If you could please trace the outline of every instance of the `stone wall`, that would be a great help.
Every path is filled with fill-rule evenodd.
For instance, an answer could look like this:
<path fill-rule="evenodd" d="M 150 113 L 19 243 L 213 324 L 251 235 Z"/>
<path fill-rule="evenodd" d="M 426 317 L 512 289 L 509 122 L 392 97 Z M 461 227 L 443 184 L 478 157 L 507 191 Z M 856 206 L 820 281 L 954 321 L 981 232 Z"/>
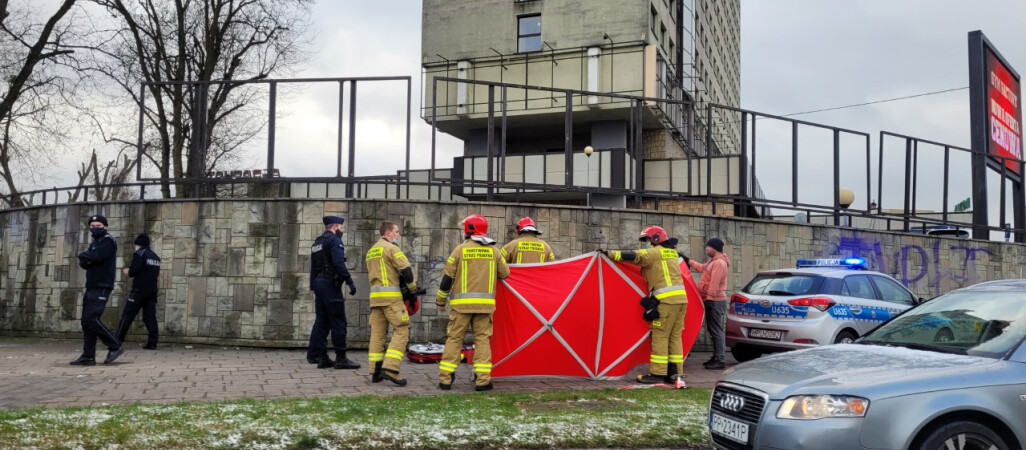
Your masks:
<path fill-rule="evenodd" d="M 334 213 L 347 218 L 345 238 L 350 267 L 358 283 L 358 295 L 347 302 L 350 344 L 357 348 L 367 344 L 367 288 L 363 254 L 376 238 L 380 221 L 389 220 L 402 224 L 402 247 L 416 267 L 417 276 L 434 295 L 449 251 L 461 240 L 459 221 L 470 213 L 483 213 L 491 223 L 490 235 L 503 242 L 513 238 L 512 224 L 526 214 L 534 218 L 560 259 L 600 248 L 637 248 L 636 235 L 644 225 L 659 224 L 681 239 L 681 250 L 701 260 L 706 238 L 713 236 L 724 238 L 731 265 L 730 290 L 738 289 L 760 270 L 792 266 L 797 258 L 859 255 L 868 258 L 873 268 L 891 274 L 924 297 L 985 280 L 1021 277 L 1026 245 L 945 239 L 780 222 L 629 210 L 557 206 L 391 201 L 297 201 L 279 200 L 213 201 L 165 201 L 57 206 L 0 212 L 0 334 L 73 337 L 80 336 L 79 319 L 84 276 L 74 256 L 87 246 L 86 218 L 95 213 L 105 214 L 119 243 L 119 269 L 131 260 L 133 236 L 143 230 L 151 234 L 154 250 L 164 259 L 158 315 L 163 341 L 266 346 L 305 346 L 314 316 L 312 293 L 308 289 L 309 247 L 322 230 L 321 216 Z M 412 342 L 442 341 L 447 317 L 437 313 L 429 297 L 426 306 L 413 319 Z M 115 326 L 131 282 L 119 274 L 118 283 L 103 320 Z M 139 320 L 132 334 L 145 333 Z M 698 348 L 707 348 L 704 335 Z"/>

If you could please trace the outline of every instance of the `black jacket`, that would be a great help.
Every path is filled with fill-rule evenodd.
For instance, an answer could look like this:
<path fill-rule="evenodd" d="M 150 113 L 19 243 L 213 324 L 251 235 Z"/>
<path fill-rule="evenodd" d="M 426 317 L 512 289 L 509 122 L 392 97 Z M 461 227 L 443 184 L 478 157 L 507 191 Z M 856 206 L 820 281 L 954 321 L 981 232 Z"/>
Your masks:
<path fill-rule="evenodd" d="M 157 294 L 158 288 L 158 280 L 160 272 L 160 257 L 148 247 L 143 247 L 134 253 L 131 264 L 129 268 L 129 277 L 133 278 L 132 290 L 141 296 L 152 296 Z"/>
<path fill-rule="evenodd" d="M 86 270 L 86 289 L 99 288 L 113 289 L 116 276 L 116 264 L 117 242 L 108 232 L 98 238 L 94 238 L 88 249 L 78 255 L 80 267 Z"/>
<path fill-rule="evenodd" d="M 317 238 L 311 249 L 311 260 L 310 289 L 313 290 L 313 280 L 318 277 L 332 279 L 338 284 L 352 279 L 345 264 L 346 260 L 344 247 L 340 239 L 333 232 L 326 231 Z"/>

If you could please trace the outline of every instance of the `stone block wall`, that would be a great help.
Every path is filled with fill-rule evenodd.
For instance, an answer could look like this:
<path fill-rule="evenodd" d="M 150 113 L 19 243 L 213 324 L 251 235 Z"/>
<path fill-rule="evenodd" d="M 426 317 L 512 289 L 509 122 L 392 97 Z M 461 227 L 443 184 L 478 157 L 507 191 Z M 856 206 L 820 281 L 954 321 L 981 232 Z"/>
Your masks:
<path fill-rule="evenodd" d="M 860 255 L 868 259 L 872 268 L 891 274 L 923 298 L 986 280 L 1021 277 L 1026 245 L 949 239 L 783 222 L 650 211 L 544 205 L 423 202 L 378 200 L 310 201 L 279 200 L 211 201 L 164 201 L 52 206 L 0 212 L 0 335 L 78 337 L 84 275 L 74 256 L 88 245 L 84 222 L 91 214 L 104 213 L 119 244 L 118 269 L 130 262 L 133 237 L 144 230 L 151 235 L 154 250 L 163 258 L 158 315 L 163 341 L 282 347 L 305 347 L 314 317 L 313 297 L 309 289 L 309 248 L 323 229 L 321 216 L 333 213 L 345 217 L 348 264 L 357 281 L 358 295 L 347 301 L 350 346 L 363 347 L 368 343 L 368 289 L 363 254 L 376 239 L 380 221 L 388 220 L 402 224 L 402 246 L 429 294 L 420 313 L 413 317 L 412 342 L 442 341 L 448 316 L 438 314 L 432 303 L 448 254 L 461 240 L 460 219 L 477 212 L 489 218 L 490 235 L 502 243 L 514 238 L 513 224 L 525 214 L 534 218 L 559 259 L 602 248 L 638 248 L 636 236 L 645 225 L 659 224 L 681 240 L 679 250 L 702 261 L 705 240 L 716 235 L 724 240 L 731 262 L 730 292 L 739 289 L 760 270 L 791 267 L 798 258 Z M 103 320 L 115 326 L 131 284 L 119 271 L 117 285 Z M 709 348 L 703 333 L 697 348 Z M 138 320 L 132 334 L 145 333 Z"/>

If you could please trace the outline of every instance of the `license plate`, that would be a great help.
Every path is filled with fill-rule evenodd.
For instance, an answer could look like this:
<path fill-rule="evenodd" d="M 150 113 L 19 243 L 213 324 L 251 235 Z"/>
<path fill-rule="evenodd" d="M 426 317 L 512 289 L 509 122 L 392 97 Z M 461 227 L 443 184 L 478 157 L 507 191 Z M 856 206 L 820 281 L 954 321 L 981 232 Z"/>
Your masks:
<path fill-rule="evenodd" d="M 754 328 L 749 330 L 749 337 L 752 338 L 772 340 L 776 340 L 778 341 L 782 339 L 782 331 L 777 330 L 758 329 Z"/>
<path fill-rule="evenodd" d="M 740 422 L 712 413 L 711 416 L 711 423 L 710 428 L 712 433 L 719 435 L 743 444 L 748 444 L 748 438 L 749 428 L 748 424 Z"/>

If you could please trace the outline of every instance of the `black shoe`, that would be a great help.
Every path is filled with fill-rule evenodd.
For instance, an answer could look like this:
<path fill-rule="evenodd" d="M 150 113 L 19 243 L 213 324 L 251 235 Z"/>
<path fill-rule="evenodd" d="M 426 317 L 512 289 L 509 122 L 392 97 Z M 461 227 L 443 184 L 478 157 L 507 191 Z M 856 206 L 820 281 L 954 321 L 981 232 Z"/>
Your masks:
<path fill-rule="evenodd" d="M 320 360 L 320 358 L 316 358 L 309 356 L 307 356 L 306 359 L 309 364 L 319 364 Z"/>
<path fill-rule="evenodd" d="M 710 359 L 704 362 L 703 361 L 703 366 L 707 366 L 712 363 L 716 361 L 716 357 L 715 356 L 711 356 Z"/>
<path fill-rule="evenodd" d="M 317 367 L 318 369 L 331 368 L 335 363 L 336 362 L 329 358 L 331 357 L 325 356 L 319 360 Z"/>
<path fill-rule="evenodd" d="M 334 364 L 334 369 L 350 369 L 352 370 L 361 368 L 361 365 L 348 359 L 346 356 L 338 356 Z"/>
<path fill-rule="evenodd" d="M 638 383 L 649 384 L 656 384 L 665 382 L 666 375 L 661 375 L 645 374 L 643 375 L 638 375 L 636 379 Z"/>
<path fill-rule="evenodd" d="M 725 369 L 725 362 L 723 361 L 715 361 L 705 366 L 705 369 L 710 370 L 721 370 Z"/>
<path fill-rule="evenodd" d="M 152 345 L 146 344 L 147 345 L 143 345 L 140 347 L 146 350 L 156 350 L 157 348 L 157 346 L 156 345 Z"/>
<path fill-rule="evenodd" d="M 107 355 L 104 361 L 104 364 L 110 364 L 116 360 L 120 356 L 124 353 L 124 348 L 122 346 L 117 349 L 113 350 L 109 350 Z"/>
<path fill-rule="evenodd" d="M 400 386 L 407 386 L 407 380 L 402 378 L 401 377 L 398 372 L 388 371 L 390 370 L 384 370 L 382 377 Z"/>
<path fill-rule="evenodd" d="M 92 366 L 96 364 L 95 359 L 93 358 L 88 358 L 81 355 L 79 358 L 69 363 L 71 365 Z"/>
<path fill-rule="evenodd" d="M 475 391 L 488 391 L 493 389 L 493 385 L 490 381 L 488 384 L 482 385 L 476 385 L 475 387 Z"/>
<path fill-rule="evenodd" d="M 371 375 L 371 382 L 376 383 L 383 381 L 382 370 L 382 366 L 383 362 L 378 360 L 375 364 L 375 368 Z"/>

